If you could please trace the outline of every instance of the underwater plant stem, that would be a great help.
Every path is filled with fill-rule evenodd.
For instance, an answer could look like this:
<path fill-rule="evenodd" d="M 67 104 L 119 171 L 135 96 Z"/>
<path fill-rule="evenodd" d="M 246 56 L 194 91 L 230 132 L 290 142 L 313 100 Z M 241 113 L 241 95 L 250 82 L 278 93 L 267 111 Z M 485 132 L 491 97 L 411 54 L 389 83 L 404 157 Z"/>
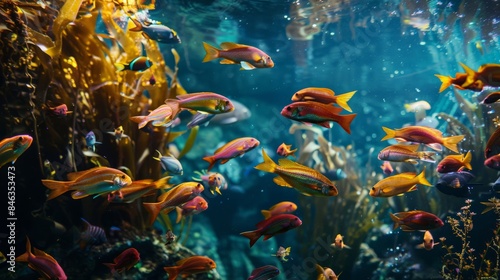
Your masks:
<path fill-rule="evenodd" d="M 188 226 L 186 231 L 186 235 L 183 240 L 181 244 L 184 246 L 185 246 L 189 237 L 189 235 L 192 223 L 193 216 L 191 216 L 193 215 L 189 216 Z"/>

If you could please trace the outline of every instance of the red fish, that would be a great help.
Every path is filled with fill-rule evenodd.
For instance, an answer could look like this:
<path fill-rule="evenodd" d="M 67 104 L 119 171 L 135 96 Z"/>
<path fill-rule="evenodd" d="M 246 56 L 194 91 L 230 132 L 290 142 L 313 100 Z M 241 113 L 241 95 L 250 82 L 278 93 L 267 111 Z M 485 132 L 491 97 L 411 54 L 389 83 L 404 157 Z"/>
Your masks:
<path fill-rule="evenodd" d="M 51 279 L 64 280 L 68 279 L 63 270 L 56 260 L 48 254 L 38 249 L 34 248 L 34 255 L 31 251 L 31 244 L 29 238 L 27 238 L 26 245 L 26 252 L 16 258 L 16 261 L 28 263 L 28 267 L 36 271 L 45 279 Z"/>
<path fill-rule="evenodd" d="M 500 154 L 498 154 L 490 157 L 485 160 L 484 165 L 488 167 L 496 170 L 500 170 Z"/>
<path fill-rule="evenodd" d="M 291 214 L 278 214 L 260 222 L 256 225 L 257 229 L 253 231 L 246 231 L 239 234 L 250 239 L 250 247 L 252 247 L 258 239 L 262 236 L 264 236 L 264 241 L 272 237 L 277 234 L 282 233 L 297 227 L 301 225 L 302 221 L 296 216 Z"/>
<path fill-rule="evenodd" d="M 209 171 L 214 165 L 216 161 L 220 160 L 220 164 L 224 164 L 231 159 L 242 155 L 247 152 L 257 147 L 261 143 L 257 139 L 250 137 L 243 137 L 235 139 L 224 145 L 215 151 L 214 155 L 205 157 L 202 159 L 210 163 L 208 169 Z"/>
<path fill-rule="evenodd" d="M 440 161 L 437 167 L 437 172 L 442 173 L 444 173 L 455 172 L 464 167 L 470 170 L 472 170 L 472 166 L 470 164 L 472 157 L 470 151 L 468 151 L 465 155 L 461 154 L 462 155 L 449 155 Z"/>
<path fill-rule="evenodd" d="M 111 269 L 111 273 L 114 275 L 116 272 L 120 273 L 126 270 L 128 270 L 138 263 L 140 259 L 140 255 L 138 251 L 134 248 L 130 248 L 125 250 L 114 259 L 114 263 L 104 263 L 107 267 Z"/>
<path fill-rule="evenodd" d="M 222 64 L 241 64 L 241 70 L 252 70 L 256 68 L 270 68 L 274 67 L 274 63 L 269 55 L 257 48 L 250 46 L 228 42 L 224 42 L 220 44 L 222 49 L 218 49 L 204 42 L 203 43 L 206 54 L 202 62 L 207 62 L 219 58 L 224 58 L 219 62 Z"/>
<path fill-rule="evenodd" d="M 390 213 L 390 217 L 394 222 L 394 229 L 396 229 L 399 225 L 403 231 L 428 230 L 435 229 L 443 226 L 444 224 L 442 220 L 438 217 L 431 213 L 419 210 L 414 210 L 412 211 L 395 213 L 395 214 Z"/>
<path fill-rule="evenodd" d="M 193 256 L 181 260 L 176 263 L 176 266 L 168 267 L 164 267 L 164 270 L 168 273 L 169 277 L 168 280 L 175 280 L 180 273 L 184 277 L 195 274 L 204 273 L 216 268 L 216 263 L 211 259 L 207 257 L 201 256 Z"/>

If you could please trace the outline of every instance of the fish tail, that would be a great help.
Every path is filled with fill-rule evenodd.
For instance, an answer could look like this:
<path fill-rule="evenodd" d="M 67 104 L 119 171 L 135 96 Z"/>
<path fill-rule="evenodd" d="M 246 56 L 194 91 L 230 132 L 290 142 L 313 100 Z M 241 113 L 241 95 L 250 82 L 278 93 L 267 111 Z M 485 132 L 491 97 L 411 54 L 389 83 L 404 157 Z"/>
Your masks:
<path fill-rule="evenodd" d="M 179 223 L 183 217 L 182 213 L 182 209 L 179 207 L 174 208 L 176 209 L 177 215 L 176 223 Z"/>
<path fill-rule="evenodd" d="M 274 173 L 277 165 L 266 153 L 264 149 L 262 149 L 262 153 L 264 161 L 264 162 L 257 165 L 254 168 L 265 172 Z"/>
<path fill-rule="evenodd" d="M 380 140 L 382 141 L 390 139 L 395 138 L 396 134 L 397 133 L 393 130 L 386 127 L 382 127 L 382 128 L 386 134 L 386 136 L 385 136 Z"/>
<path fill-rule="evenodd" d="M 211 170 L 214 165 L 216 161 L 215 157 L 213 156 L 206 156 L 208 157 L 204 157 L 203 160 L 207 161 L 209 164 L 208 171 Z"/>
<path fill-rule="evenodd" d="M 206 52 L 206 54 L 202 62 L 207 62 L 215 59 L 219 57 L 219 50 L 216 48 L 210 45 L 205 42 L 203 42 L 203 45 Z"/>
<path fill-rule="evenodd" d="M 436 161 L 433 157 L 437 153 L 433 152 L 420 152 L 419 155 L 419 159 L 423 161 L 428 162 L 435 163 Z"/>
<path fill-rule="evenodd" d="M 168 280 L 175 280 L 177 278 L 179 271 L 179 266 L 174 266 L 170 267 L 164 267 L 164 270 L 168 273 L 169 277 Z"/>
<path fill-rule="evenodd" d="M 150 225 L 152 225 L 156 219 L 159 214 L 161 210 L 161 202 L 156 202 L 158 203 L 143 203 L 144 206 L 150 215 Z"/>
<path fill-rule="evenodd" d="M 265 219 L 267 219 L 271 217 L 271 212 L 268 210 L 261 210 L 261 212 Z"/>
<path fill-rule="evenodd" d="M 71 181 L 64 181 L 46 180 L 42 180 L 42 184 L 51 190 L 51 191 L 47 199 L 50 200 L 55 198 L 59 196 L 68 191 L 69 191 Z"/>
<path fill-rule="evenodd" d="M 463 140 L 463 138 L 466 136 L 462 135 L 459 135 L 455 136 L 447 137 L 443 138 L 443 145 L 447 148 L 457 153 L 458 153 L 457 143 L 458 143 Z"/>
<path fill-rule="evenodd" d="M 127 69 L 128 65 L 129 64 L 119 63 L 115 63 L 115 68 L 116 66 L 117 71 L 122 71 Z"/>
<path fill-rule="evenodd" d="M 149 120 L 148 116 L 134 116 L 130 117 L 130 120 L 138 124 L 138 128 L 140 129 L 146 126 L 149 121 Z"/>
<path fill-rule="evenodd" d="M 132 18 L 130 18 L 135 25 L 135 27 L 131 28 L 129 28 L 129 31 L 133 31 L 137 32 L 142 31 L 143 27 L 141 23 L 137 20 Z"/>
<path fill-rule="evenodd" d="M 426 185 L 427 186 L 431 186 L 431 185 L 428 181 L 425 176 L 425 168 L 424 168 L 421 173 L 417 176 L 417 180 L 418 184 Z"/>
<path fill-rule="evenodd" d="M 243 236 L 250 239 L 250 247 L 252 247 L 257 241 L 261 236 L 260 232 L 257 230 L 253 231 L 250 231 L 239 233 Z"/>
<path fill-rule="evenodd" d="M 298 149 L 297 147 L 296 149 L 290 150 L 289 156 L 290 155 L 291 156 L 296 157 L 295 153 Z"/>
<path fill-rule="evenodd" d="M 339 106 L 347 111 L 352 112 L 352 110 L 348 104 L 347 103 L 352 97 L 356 92 L 357 91 L 353 91 L 346 93 L 342 94 L 337 97 L 336 102 Z"/>
<path fill-rule="evenodd" d="M 472 155 L 471 155 L 470 151 L 468 151 L 465 156 L 463 162 L 463 163 L 465 167 L 466 168 L 470 170 L 472 170 L 472 167 L 470 163 L 472 159 Z"/>
<path fill-rule="evenodd" d="M 475 81 L 476 72 L 464 64 L 460 62 L 459 64 L 460 64 L 465 71 L 467 75 L 467 78 L 466 81 L 460 86 L 464 88 L 474 83 Z"/>
<path fill-rule="evenodd" d="M 400 225 L 400 219 L 396 216 L 394 214 L 390 213 L 390 216 L 394 223 L 393 229 L 395 229 L 399 227 Z"/>
<path fill-rule="evenodd" d="M 442 83 L 440 87 L 439 92 L 440 93 L 450 86 L 451 84 L 452 86 L 452 79 L 451 77 L 437 74 L 435 74 L 436 77 L 440 79 L 441 83 Z"/>
<path fill-rule="evenodd" d="M 340 116 L 338 123 L 348 134 L 351 134 L 350 124 L 356 116 L 358 114 L 348 114 L 350 115 L 346 115 Z"/>
<path fill-rule="evenodd" d="M 15 258 L 17 259 L 14 260 L 21 262 L 28 262 L 30 256 L 32 255 L 31 250 L 31 244 L 29 239 L 26 235 L 26 252 L 21 255 Z"/>

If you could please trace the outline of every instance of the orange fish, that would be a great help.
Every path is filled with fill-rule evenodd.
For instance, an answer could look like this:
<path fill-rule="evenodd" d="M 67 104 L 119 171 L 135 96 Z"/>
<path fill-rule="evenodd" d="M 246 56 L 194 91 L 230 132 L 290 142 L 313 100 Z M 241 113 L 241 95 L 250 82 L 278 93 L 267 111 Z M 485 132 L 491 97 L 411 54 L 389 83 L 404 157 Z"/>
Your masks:
<path fill-rule="evenodd" d="M 395 144 L 390 146 L 383 149 L 378 155 L 378 159 L 381 160 L 396 162 L 408 162 L 414 164 L 418 164 L 417 160 L 421 160 L 434 163 L 435 161 L 432 157 L 436 154 L 433 152 L 424 151 L 418 152 L 419 145 L 417 144 L 413 145 Z"/>
<path fill-rule="evenodd" d="M 336 280 L 340 279 L 337 277 L 341 274 L 337 275 L 336 275 L 334 271 L 330 268 L 326 267 L 321 267 L 320 265 L 316 264 L 316 269 L 319 274 L 318 275 L 317 280 Z"/>
<path fill-rule="evenodd" d="M 184 278 L 190 275 L 198 274 L 200 273 L 204 273 L 216 268 L 216 263 L 211 259 L 207 257 L 201 256 L 193 256 L 181 260 L 176 262 L 176 266 L 168 267 L 164 267 L 164 269 L 168 274 L 169 277 L 168 280 L 175 280 L 180 273 Z"/>
<path fill-rule="evenodd" d="M 200 213 L 208 209 L 208 204 L 206 200 L 202 197 L 200 196 L 196 196 L 196 197 L 184 204 L 176 207 L 177 216 L 176 223 L 180 222 L 182 218 L 196 214 Z"/>
<path fill-rule="evenodd" d="M 343 236 L 341 234 L 337 234 L 334 241 L 335 242 L 330 245 L 331 246 L 337 249 L 341 250 L 345 248 L 347 249 L 351 249 L 350 247 L 343 242 Z"/>
<path fill-rule="evenodd" d="M 156 181 L 148 179 L 134 181 L 130 184 L 117 191 L 114 191 L 108 194 L 108 202 L 119 203 L 131 203 L 137 199 L 144 196 L 156 194 L 157 189 L 169 188 L 168 181 L 171 177 L 165 177 L 161 179 Z"/>
<path fill-rule="evenodd" d="M 283 143 L 278 147 L 277 151 L 277 155 L 278 154 L 285 157 L 288 156 L 294 156 L 295 158 L 295 153 L 297 150 L 298 149 L 291 150 L 291 145 L 287 145 L 284 143 Z"/>
<path fill-rule="evenodd" d="M 357 91 L 352 91 L 347 93 L 336 96 L 334 92 L 330 89 L 326 88 L 317 88 L 311 87 L 309 88 L 305 88 L 295 93 L 292 97 L 292 101 L 314 101 L 326 104 L 337 103 L 339 106 L 347 111 L 352 112 L 352 110 L 347 103 Z"/>
<path fill-rule="evenodd" d="M 297 208 L 297 206 L 295 203 L 287 201 L 283 201 L 274 205 L 268 210 L 261 210 L 261 212 L 265 219 L 269 219 L 269 218 L 278 214 L 286 214 L 294 212 Z"/>
<path fill-rule="evenodd" d="M 416 246 L 416 248 L 423 248 L 427 250 L 432 250 L 435 245 L 439 244 L 439 242 L 435 243 L 433 237 L 431 233 L 427 230 L 424 234 L 424 238 L 423 243 Z"/>
<path fill-rule="evenodd" d="M 462 87 L 467 87 L 479 81 L 488 86 L 495 87 L 500 87 L 500 64 L 484 64 L 480 66 L 477 72 L 471 69 L 464 64 L 460 63 L 466 72 L 467 76 L 466 82 L 462 84 Z"/>
<path fill-rule="evenodd" d="M 68 279 L 63 270 L 56 260 L 48 254 L 38 249 L 34 248 L 34 255 L 31 251 L 31 244 L 29 238 L 27 238 L 26 243 L 26 252 L 16 258 L 15 260 L 21 262 L 28 262 L 28 267 L 36 271 L 41 275 L 43 279 L 49 279 L 66 280 Z"/>
<path fill-rule="evenodd" d="M 380 181 L 374 185 L 370 191 L 370 196 L 375 197 L 390 197 L 403 194 L 412 191 L 416 190 L 416 184 L 420 184 L 428 186 L 432 185 L 426 180 L 425 175 L 425 169 L 418 175 L 412 172 L 402 173 L 385 178 Z"/>
<path fill-rule="evenodd" d="M 0 168 L 6 164 L 10 162 L 14 163 L 21 154 L 29 148 L 32 142 L 33 138 L 28 135 L 19 135 L 8 138 L 6 138 L 0 141 Z"/>
<path fill-rule="evenodd" d="M 465 154 L 455 155 L 449 155 L 440 161 L 437 167 L 437 172 L 442 173 L 456 172 L 457 171 L 461 168 L 465 167 L 469 170 L 472 170 L 472 167 L 470 163 L 472 158 L 470 151 L 469 151 L 464 155 Z"/>
<path fill-rule="evenodd" d="M 429 127 L 421 126 L 408 126 L 400 129 L 393 130 L 386 127 L 382 127 L 386 134 L 381 141 L 387 140 L 392 138 L 396 138 L 399 142 L 401 138 L 403 141 L 414 142 L 425 144 L 429 146 L 434 149 L 441 149 L 436 144 L 442 145 L 451 150 L 458 153 L 457 143 L 464 139 L 464 135 L 453 136 L 447 137 L 442 137 L 442 132 L 438 130 Z"/>
<path fill-rule="evenodd" d="M 206 52 L 203 62 L 207 62 L 219 58 L 224 58 L 219 62 L 222 64 L 241 64 L 241 70 L 252 70 L 256 68 L 270 68 L 274 67 L 274 63 L 269 55 L 257 48 L 250 46 L 228 42 L 224 42 L 220 44 L 222 49 L 218 49 L 204 42 L 202 43 Z"/>

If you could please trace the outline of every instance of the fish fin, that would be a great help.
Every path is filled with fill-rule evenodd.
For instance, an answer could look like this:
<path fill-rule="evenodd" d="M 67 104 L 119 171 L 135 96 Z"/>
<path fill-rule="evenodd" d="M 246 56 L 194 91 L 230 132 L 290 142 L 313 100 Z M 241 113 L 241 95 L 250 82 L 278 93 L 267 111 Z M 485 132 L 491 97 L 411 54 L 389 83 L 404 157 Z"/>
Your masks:
<path fill-rule="evenodd" d="M 128 64 L 120 63 L 116 63 L 114 64 L 118 72 L 119 71 L 127 70 L 129 69 L 129 65 Z"/>
<path fill-rule="evenodd" d="M 298 149 L 297 147 L 296 149 L 290 150 L 289 155 L 290 156 L 296 157 L 295 153 Z"/>
<path fill-rule="evenodd" d="M 220 47 L 224 50 L 228 50 L 236 48 L 249 47 L 251 47 L 247 45 L 239 44 L 231 42 L 222 42 L 220 45 Z"/>
<path fill-rule="evenodd" d="M 418 189 L 417 186 L 418 185 L 415 185 L 413 186 L 406 191 L 409 192 L 416 191 Z"/>
<path fill-rule="evenodd" d="M 422 243 L 417 245 L 414 247 L 417 249 L 424 249 L 425 247 L 424 243 Z"/>
<path fill-rule="evenodd" d="M 202 62 L 207 62 L 215 59 L 219 57 L 219 50 L 205 42 L 203 42 L 203 46 L 206 52 L 206 54 Z"/>
<path fill-rule="evenodd" d="M 347 111 L 352 112 L 352 110 L 348 104 L 347 103 L 352 97 L 356 92 L 357 91 L 350 91 L 352 92 L 345 93 L 337 96 L 336 101 L 336 102 L 339 106 Z"/>
<path fill-rule="evenodd" d="M 160 159 L 162 156 L 161 152 L 158 150 L 156 150 L 158 153 L 159 154 L 158 157 L 153 157 L 153 159 L 160 161 L 162 160 Z"/>
<path fill-rule="evenodd" d="M 470 85 L 474 83 L 475 81 L 476 72 L 464 64 L 460 62 L 459 64 L 460 64 L 465 71 L 467 75 L 467 78 L 465 82 L 461 85 L 460 86 L 464 88 L 465 88 Z"/>
<path fill-rule="evenodd" d="M 176 223 L 179 223 L 183 217 L 182 213 L 182 209 L 179 207 L 174 208 L 176 209 L 177 216 L 176 221 Z"/>
<path fill-rule="evenodd" d="M 228 162 L 230 159 L 222 159 L 220 162 L 220 164 L 224 164 Z M 240 155 L 241 158 L 243 155 Z"/>
<path fill-rule="evenodd" d="M 413 159 L 408 159 L 404 162 L 410 163 L 415 165 L 418 164 L 418 161 L 417 161 Z"/>
<path fill-rule="evenodd" d="M 252 70 L 256 68 L 256 67 L 245 61 L 241 61 L 240 63 L 241 67 L 240 70 Z"/>
<path fill-rule="evenodd" d="M 472 170 L 472 167 L 470 163 L 472 159 L 472 156 L 470 151 L 468 151 L 465 156 L 463 160 L 463 163 L 465 167 L 466 168 L 470 170 Z"/>
<path fill-rule="evenodd" d="M 238 64 L 238 62 L 232 61 L 234 60 L 226 59 L 222 59 L 220 62 L 220 64 Z"/>
<path fill-rule="evenodd" d="M 89 194 L 85 194 L 85 192 L 79 191 L 73 191 L 71 195 L 73 199 L 78 200 L 76 199 L 81 199 L 86 197 L 90 195 Z M 98 194 L 96 197 L 99 196 Z"/>
<path fill-rule="evenodd" d="M 180 266 L 173 266 L 171 267 L 164 267 L 164 269 L 168 274 L 169 277 L 168 280 L 175 280 L 177 277 L 179 273 L 179 270 Z"/>
<path fill-rule="evenodd" d="M 382 127 L 382 128 L 386 134 L 386 136 L 385 136 L 380 140 L 382 141 L 390 139 L 395 138 L 395 136 L 396 132 L 393 130 L 386 127 Z"/>
<path fill-rule="evenodd" d="M 339 116 L 340 118 L 337 123 L 349 134 L 351 134 L 350 124 L 356 116 L 358 114 L 350 114 L 346 115 L 343 115 Z"/>
<path fill-rule="evenodd" d="M 161 210 L 161 203 L 163 202 L 159 202 L 155 203 L 143 203 L 144 206 L 150 215 L 150 225 L 154 225 L 153 224 Z"/>
<path fill-rule="evenodd" d="M 273 182 L 280 186 L 285 187 L 291 188 L 293 187 L 282 178 L 283 177 L 278 176 L 274 178 L 273 177 Z"/>
<path fill-rule="evenodd" d="M 133 116 L 129 118 L 132 121 L 138 124 L 138 128 L 140 129 L 146 126 L 149 121 L 149 120 L 148 116 Z"/>
<path fill-rule="evenodd" d="M 264 239 L 264 241 L 269 239 L 273 237 L 273 235 L 264 235 L 263 241 Z"/>
<path fill-rule="evenodd" d="M 16 261 L 23 262 L 28 262 L 30 256 L 32 256 L 31 249 L 31 244 L 29 239 L 26 235 L 26 252 L 19 256 L 15 258 Z"/>
<path fill-rule="evenodd" d="M 450 86 L 452 83 L 452 78 L 448 76 L 441 75 L 435 74 L 435 75 L 441 82 L 442 83 L 440 87 L 439 92 L 440 93 Z"/>
<path fill-rule="evenodd" d="M 425 177 L 425 168 L 424 168 L 421 173 L 417 176 L 418 181 L 417 182 L 422 185 L 431 186 L 432 184 L 428 182 L 428 181 Z"/>
<path fill-rule="evenodd" d="M 271 217 L 271 212 L 268 210 L 261 210 L 261 214 L 263 215 L 265 219 L 267 219 Z"/>
<path fill-rule="evenodd" d="M 68 191 L 69 191 L 70 185 L 73 181 L 64 181 L 46 180 L 42 180 L 42 184 L 46 187 L 50 189 L 51 191 L 47 199 L 48 200 L 54 199 L 55 198 L 59 196 Z"/>
<path fill-rule="evenodd" d="M 206 156 L 208 157 L 203 157 L 203 160 L 207 161 L 209 163 L 209 167 L 207 169 L 208 171 L 211 170 L 214 165 L 216 161 L 215 157 L 213 156 Z"/>
<path fill-rule="evenodd" d="M 447 148 L 453 151 L 458 153 L 457 143 L 458 143 L 463 140 L 465 136 L 463 135 L 459 135 L 455 136 L 452 136 L 443 138 L 443 145 Z"/>
<path fill-rule="evenodd" d="M 330 123 L 330 121 L 326 121 L 317 123 L 316 124 L 329 129 L 331 128 Z M 308 124 L 307 122 L 306 124 Z"/>
<path fill-rule="evenodd" d="M 132 31 L 137 32 L 142 31 L 143 27 L 143 26 L 139 21 L 135 19 L 130 17 L 130 19 L 134 24 L 135 26 L 131 28 L 129 28 L 129 31 Z"/>
<path fill-rule="evenodd" d="M 270 173 L 274 173 L 276 169 L 276 164 L 266 153 L 264 149 L 262 149 L 262 153 L 264 161 L 264 162 L 257 165 L 254 168 L 262 171 Z"/>
<path fill-rule="evenodd" d="M 249 231 L 240 233 L 240 235 L 241 235 L 249 239 L 250 241 L 250 247 L 252 247 L 261 236 L 260 232 L 257 230 L 253 231 Z"/>
<path fill-rule="evenodd" d="M 401 229 L 404 231 L 414 231 L 414 229 L 406 225 L 401 225 Z"/>
<path fill-rule="evenodd" d="M 442 151 L 442 145 L 438 143 L 429 143 L 431 144 L 426 144 L 426 146 L 434 150 L 438 151 Z"/>
<path fill-rule="evenodd" d="M 257 62 L 261 60 L 262 60 L 262 56 L 261 56 L 257 53 L 253 53 L 251 56 L 253 61 Z"/>
<path fill-rule="evenodd" d="M 390 217 L 393 221 L 394 223 L 393 230 L 399 227 L 400 225 L 400 219 L 396 216 L 394 214 L 390 213 Z"/>
<path fill-rule="evenodd" d="M 220 190 L 220 188 L 215 188 L 215 190 L 219 195 L 223 195 L 222 194 Z"/>
<path fill-rule="evenodd" d="M 431 152 L 422 152 L 419 156 L 421 160 L 427 162 L 434 163 L 437 161 L 432 157 L 437 153 Z"/>

